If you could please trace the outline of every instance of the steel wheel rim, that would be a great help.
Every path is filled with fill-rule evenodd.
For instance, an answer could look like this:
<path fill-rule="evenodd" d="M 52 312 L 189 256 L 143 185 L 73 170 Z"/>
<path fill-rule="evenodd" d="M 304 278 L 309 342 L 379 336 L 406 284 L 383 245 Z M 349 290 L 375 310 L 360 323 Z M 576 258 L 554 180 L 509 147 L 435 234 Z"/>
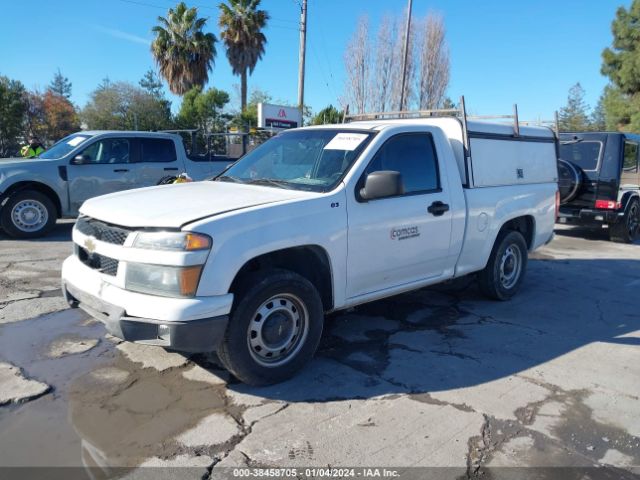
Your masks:
<path fill-rule="evenodd" d="M 522 253 L 519 247 L 518 248 L 514 243 L 506 248 L 501 258 L 500 265 L 500 282 L 504 289 L 512 289 L 519 279 L 522 268 Z"/>
<path fill-rule="evenodd" d="M 634 203 L 630 208 L 627 223 L 629 235 L 632 240 L 635 240 L 640 233 L 640 208 L 638 207 L 638 203 Z"/>
<path fill-rule="evenodd" d="M 308 333 L 309 321 L 308 312 L 305 305 L 297 296 L 288 293 L 275 295 L 262 303 L 254 313 L 250 321 L 247 331 L 247 341 L 251 357 L 260 365 L 266 367 L 275 367 L 285 364 L 298 353 L 303 346 Z"/>
<path fill-rule="evenodd" d="M 27 199 L 19 202 L 12 208 L 11 215 L 12 222 L 17 229 L 24 232 L 33 232 L 42 229 L 47 223 L 49 218 L 49 214 L 44 204 L 36 200 L 31 199 Z"/>

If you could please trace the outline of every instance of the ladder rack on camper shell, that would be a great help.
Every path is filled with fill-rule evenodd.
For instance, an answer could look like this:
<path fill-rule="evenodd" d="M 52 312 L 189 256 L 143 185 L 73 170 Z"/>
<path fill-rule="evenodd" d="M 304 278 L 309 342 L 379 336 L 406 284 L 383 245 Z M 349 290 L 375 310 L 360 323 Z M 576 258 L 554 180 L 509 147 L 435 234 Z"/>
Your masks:
<path fill-rule="evenodd" d="M 518 109 L 517 104 L 513 104 L 513 114 L 507 115 L 468 115 L 466 110 L 465 97 L 461 96 L 459 102 L 459 108 L 405 111 L 376 112 L 372 113 L 354 114 L 348 114 L 348 105 L 343 118 L 343 123 L 354 121 L 381 120 L 423 118 L 446 117 L 455 117 L 459 118 L 462 124 L 463 144 L 466 150 L 469 151 L 469 141 L 467 125 L 467 120 L 509 120 L 513 122 L 514 136 L 518 137 L 520 134 L 520 126 L 537 125 L 551 127 L 557 138 L 559 134 L 559 125 L 557 111 L 554 120 L 520 121 L 518 117 Z"/>

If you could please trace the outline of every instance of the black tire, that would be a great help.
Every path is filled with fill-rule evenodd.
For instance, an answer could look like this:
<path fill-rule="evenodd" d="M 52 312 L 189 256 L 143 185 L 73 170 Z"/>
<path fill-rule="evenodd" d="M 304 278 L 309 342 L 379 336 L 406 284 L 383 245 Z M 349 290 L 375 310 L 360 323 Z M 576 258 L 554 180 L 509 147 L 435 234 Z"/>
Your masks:
<path fill-rule="evenodd" d="M 173 184 L 174 182 L 177 178 L 177 176 L 168 175 L 161 178 L 157 183 L 157 185 L 164 185 Z"/>
<path fill-rule="evenodd" d="M 637 198 L 633 198 L 630 202 L 623 217 L 616 223 L 609 226 L 609 235 L 611 241 L 619 243 L 632 243 L 640 239 L 640 202 Z"/>
<path fill-rule="evenodd" d="M 492 299 L 504 301 L 508 300 L 516 294 L 523 280 L 527 265 L 528 251 L 526 242 L 522 234 L 516 231 L 504 230 L 499 233 L 486 266 L 478 275 L 479 288 L 484 295 Z"/>
<path fill-rule="evenodd" d="M 324 318 L 322 301 L 314 285 L 302 276 L 286 270 L 274 269 L 251 275 L 243 281 L 235 294 L 234 304 L 227 329 L 217 353 L 222 364 L 241 381 L 254 386 L 274 384 L 290 378 L 314 356 L 321 338 Z M 269 358 L 267 356 L 276 350 L 275 355 Z"/>
<path fill-rule="evenodd" d="M 14 238 L 23 239 L 35 238 L 43 236 L 51 230 L 56 223 L 57 215 L 57 210 L 52 200 L 46 195 L 40 192 L 33 190 L 23 190 L 11 194 L 0 211 L 0 225 L 7 235 Z"/>
<path fill-rule="evenodd" d="M 580 167 L 568 161 L 559 158 L 558 163 L 558 184 L 560 195 L 560 204 L 566 204 L 575 198 L 579 192 L 582 181 L 582 171 Z"/>

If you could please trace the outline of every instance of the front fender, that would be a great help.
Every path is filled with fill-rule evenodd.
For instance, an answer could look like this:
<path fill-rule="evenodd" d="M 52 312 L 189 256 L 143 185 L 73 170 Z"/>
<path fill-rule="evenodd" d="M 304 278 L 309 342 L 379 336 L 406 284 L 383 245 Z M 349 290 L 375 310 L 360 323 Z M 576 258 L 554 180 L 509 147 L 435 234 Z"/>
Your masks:
<path fill-rule="evenodd" d="M 228 293 L 235 276 L 247 262 L 262 255 L 276 251 L 299 246 L 315 245 L 325 250 L 328 256 L 332 275 L 334 305 L 339 306 L 344 302 L 346 287 L 347 221 L 345 198 L 344 191 L 335 193 L 320 195 L 310 199 L 295 200 L 252 208 L 224 215 L 190 225 L 186 229 L 209 234 L 213 239 L 213 247 L 201 278 L 198 295 L 220 295 Z"/>
<path fill-rule="evenodd" d="M 28 188 L 30 184 L 37 184 L 45 187 L 46 190 L 51 192 L 56 195 L 59 204 L 61 208 L 61 214 L 64 215 L 68 210 L 67 182 L 61 177 L 57 167 L 48 166 L 40 172 L 33 171 L 29 168 L 19 168 L 15 170 L 4 171 L 0 171 L 0 204 L 10 194 L 16 191 Z"/>

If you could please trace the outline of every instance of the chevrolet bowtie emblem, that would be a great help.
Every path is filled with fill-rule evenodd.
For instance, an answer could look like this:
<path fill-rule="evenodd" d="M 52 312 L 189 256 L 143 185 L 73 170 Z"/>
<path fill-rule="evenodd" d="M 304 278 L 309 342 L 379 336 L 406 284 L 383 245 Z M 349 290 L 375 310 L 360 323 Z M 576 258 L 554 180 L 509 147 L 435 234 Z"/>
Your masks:
<path fill-rule="evenodd" d="M 96 245 L 92 238 L 86 238 L 84 242 L 84 246 L 89 253 L 93 253 L 95 251 Z"/>

